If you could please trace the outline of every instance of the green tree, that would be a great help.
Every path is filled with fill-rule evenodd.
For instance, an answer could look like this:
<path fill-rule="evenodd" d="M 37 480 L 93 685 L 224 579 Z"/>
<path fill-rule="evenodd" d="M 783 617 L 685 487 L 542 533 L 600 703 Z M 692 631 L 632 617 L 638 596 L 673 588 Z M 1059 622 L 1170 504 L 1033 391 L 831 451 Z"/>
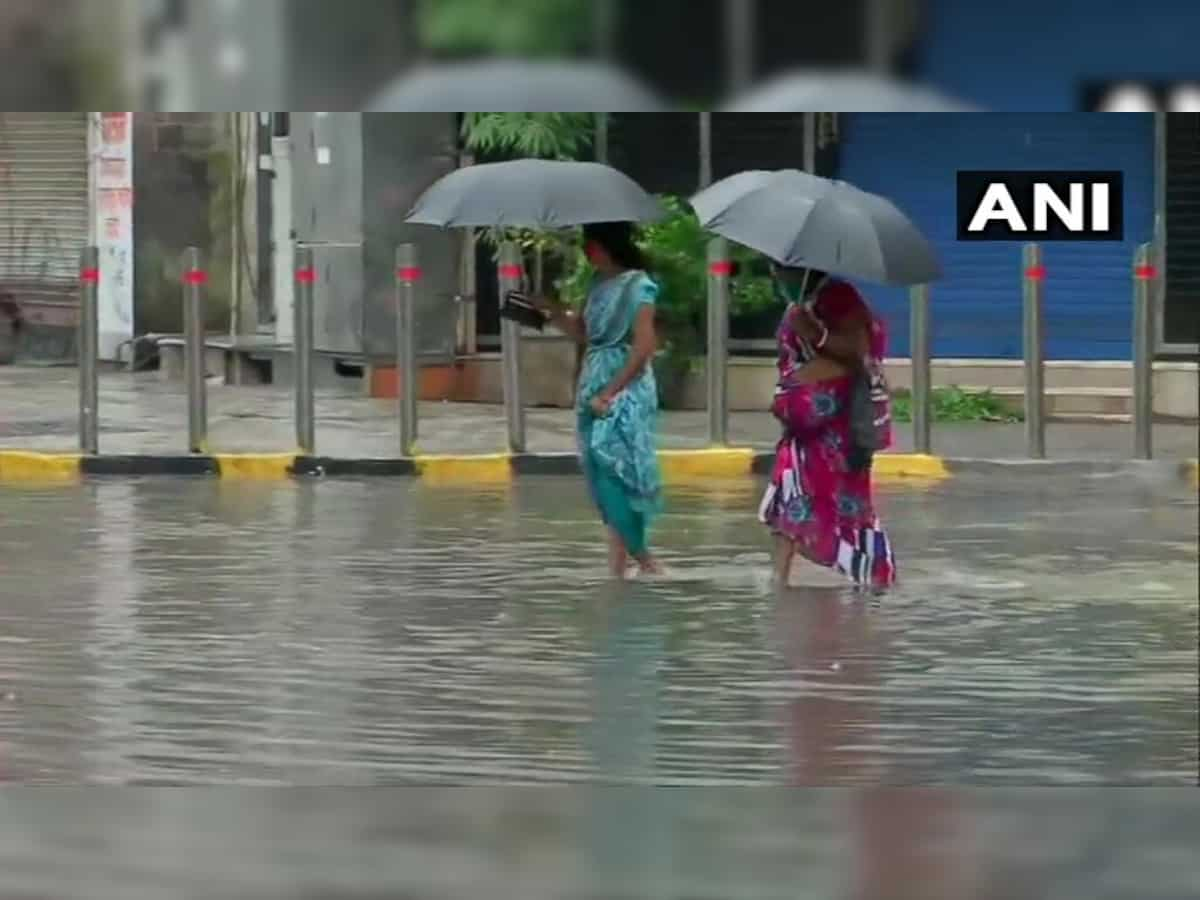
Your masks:
<path fill-rule="evenodd" d="M 462 135 L 466 148 L 482 156 L 501 158 L 537 158 L 563 160 L 576 160 L 582 158 L 591 148 L 594 135 L 595 117 L 588 113 L 491 113 L 469 112 L 463 114 Z"/>

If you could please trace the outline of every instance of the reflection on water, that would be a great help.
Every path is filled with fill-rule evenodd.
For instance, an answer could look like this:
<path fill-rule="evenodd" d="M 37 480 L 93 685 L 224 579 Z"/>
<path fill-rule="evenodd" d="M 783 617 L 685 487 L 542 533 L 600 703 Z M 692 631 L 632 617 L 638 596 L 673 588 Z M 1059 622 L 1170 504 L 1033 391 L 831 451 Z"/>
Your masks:
<path fill-rule="evenodd" d="M 589 845 L 600 854 L 662 858 L 661 805 L 631 806 L 610 784 L 1192 784 L 1196 760 L 1196 501 L 1181 488 L 1105 481 L 958 482 L 935 490 L 890 492 L 882 499 L 901 554 L 903 586 L 879 604 L 828 591 L 774 593 L 751 489 L 677 496 L 658 533 L 673 578 L 622 588 L 606 581 L 602 546 L 581 486 L 573 479 L 528 479 L 516 487 L 481 492 L 430 488 L 411 481 L 257 485 L 204 481 L 103 482 L 75 488 L 0 492 L 0 777 L 17 782 L 318 785 L 592 781 L 597 815 Z"/>
<path fill-rule="evenodd" d="M 191 790 L 11 789 L 0 804 L 0 896 L 62 900 L 158 900 L 163 897 L 247 900 L 512 897 L 533 900 L 601 898 L 853 898 L 857 900 L 1026 900 L 1031 897 L 1070 900 L 1171 900 L 1194 897 L 1199 874 L 1200 813 L 1194 791 L 1086 789 L 967 790 L 942 788 L 841 790 L 833 789 L 576 787 L 572 788 L 328 789 L 269 791 L 212 788 Z"/>

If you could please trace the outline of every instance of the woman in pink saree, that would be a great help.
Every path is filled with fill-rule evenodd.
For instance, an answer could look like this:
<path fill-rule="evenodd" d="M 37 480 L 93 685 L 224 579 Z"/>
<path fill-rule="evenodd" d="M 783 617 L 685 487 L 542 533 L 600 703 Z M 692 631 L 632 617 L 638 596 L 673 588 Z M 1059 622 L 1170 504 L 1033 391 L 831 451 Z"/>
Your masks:
<path fill-rule="evenodd" d="M 776 575 L 786 584 L 797 556 L 846 578 L 848 584 L 871 589 L 889 588 L 896 581 L 896 564 L 890 540 L 875 511 L 871 477 L 871 453 L 857 446 L 851 424 L 851 399 L 861 376 L 882 384 L 882 364 L 886 351 L 886 330 L 854 286 L 814 269 L 773 268 L 777 291 L 789 302 L 778 332 L 778 379 L 772 411 L 783 427 L 770 482 L 760 507 L 760 519 L 776 537 Z"/>

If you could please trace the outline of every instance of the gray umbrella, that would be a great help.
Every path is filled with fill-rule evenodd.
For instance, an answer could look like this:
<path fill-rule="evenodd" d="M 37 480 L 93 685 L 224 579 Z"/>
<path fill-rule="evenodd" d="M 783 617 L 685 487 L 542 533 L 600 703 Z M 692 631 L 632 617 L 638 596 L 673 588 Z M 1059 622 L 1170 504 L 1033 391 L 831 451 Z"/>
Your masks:
<path fill-rule="evenodd" d="M 887 199 L 861 190 L 849 184 L 815 176 L 796 170 L 776 171 L 747 171 L 728 177 L 696 195 L 691 202 L 702 224 L 713 232 L 758 251 L 786 266 L 809 266 L 846 277 L 893 285 L 930 283 L 941 277 L 941 268 L 933 248 L 913 223 Z"/>
<path fill-rule="evenodd" d="M 406 222 L 446 227 L 503 227 L 558 228 L 607 221 L 653 221 L 661 218 L 665 212 L 657 201 L 624 173 L 600 163 L 526 159 L 477 165 L 455 170 L 432 185 L 418 200 Z"/>
<path fill-rule="evenodd" d="M 386 87 L 368 102 L 366 112 L 436 112 L 468 110 L 482 112 L 558 112 L 659 111 L 665 108 L 661 100 L 622 70 L 607 65 L 573 61 L 552 61 L 488 60 L 487 61 L 424 66 L 404 75 Z"/>
<path fill-rule="evenodd" d="M 945 95 L 933 88 L 857 71 L 817 71 L 797 72 L 779 77 L 732 99 L 723 109 L 733 112 L 978 112 L 979 108 Z"/>

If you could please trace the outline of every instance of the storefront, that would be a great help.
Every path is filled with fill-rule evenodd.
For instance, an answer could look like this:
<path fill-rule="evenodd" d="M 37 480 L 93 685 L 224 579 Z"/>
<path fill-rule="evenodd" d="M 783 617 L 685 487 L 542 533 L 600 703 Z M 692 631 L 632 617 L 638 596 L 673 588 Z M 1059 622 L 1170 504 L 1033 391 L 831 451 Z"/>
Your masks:
<path fill-rule="evenodd" d="M 25 324 L 22 352 L 33 357 L 58 358 L 71 356 L 77 305 L 77 280 L 79 253 L 88 240 L 88 113 L 32 113 L 0 112 L 0 289 L 17 298 Z"/>
<path fill-rule="evenodd" d="M 1131 356 L 1131 266 L 1136 245 L 1154 238 L 1155 150 L 1154 117 L 1148 114 L 1106 115 L 1075 113 L 1041 114 L 939 114 L 921 115 L 849 114 L 842 116 L 839 177 L 892 198 L 935 243 L 944 263 L 945 278 L 934 287 L 934 356 L 951 358 L 1020 359 L 1022 352 L 1021 244 L 957 241 L 956 172 L 961 169 L 1120 170 L 1124 176 L 1124 238 L 1123 242 L 1045 243 L 1047 358 L 1061 360 L 1129 360 Z M 908 297 L 903 289 L 871 289 L 871 295 L 890 323 L 893 355 L 908 356 Z"/>

